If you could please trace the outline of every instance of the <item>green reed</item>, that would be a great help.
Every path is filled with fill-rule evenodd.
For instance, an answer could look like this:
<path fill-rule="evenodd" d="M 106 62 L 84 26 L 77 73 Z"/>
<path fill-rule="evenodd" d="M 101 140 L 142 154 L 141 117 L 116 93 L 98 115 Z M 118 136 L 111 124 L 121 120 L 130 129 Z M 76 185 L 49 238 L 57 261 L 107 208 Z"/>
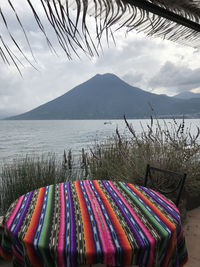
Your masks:
<path fill-rule="evenodd" d="M 198 127 L 195 135 L 191 135 L 191 129 L 186 127 L 184 119 L 179 123 L 174 119 L 170 124 L 156 119 L 151 118 L 145 129 L 141 122 L 141 133 L 137 135 L 134 126 L 129 123 L 124 116 L 124 121 L 129 133 L 128 135 L 122 135 L 117 128 L 114 135 L 102 143 L 97 142 L 86 152 L 84 148 L 76 161 L 70 149 L 67 153 L 64 150 L 63 160 L 60 160 L 53 154 L 39 156 L 27 156 L 22 159 L 15 159 L 12 163 L 4 165 L 0 171 L 1 181 L 0 192 L 0 214 L 6 211 L 10 204 L 12 202 L 21 195 L 40 187 L 65 181 L 81 179 L 104 179 L 119 180 L 139 184 L 143 184 L 146 167 L 147 163 L 155 167 L 166 169 L 178 172 L 187 173 L 187 177 L 185 185 L 185 191 L 191 196 L 196 196 L 195 201 L 200 199 L 200 131 Z M 157 180 L 158 185 L 168 186 L 168 180 L 163 182 L 159 176 Z M 198 203 L 193 204 L 198 206 Z"/>
<path fill-rule="evenodd" d="M 3 165 L 3 166 L 0 172 L 0 178 L 1 182 L 0 187 L 0 214 L 4 213 L 12 202 L 20 196 L 32 190 L 45 186 L 70 180 L 78 179 L 80 175 L 80 171 L 74 166 L 74 162 L 72 157 L 71 157 L 69 165 L 66 166 L 64 160 L 58 160 L 54 154 L 45 154 L 40 156 L 32 156 L 28 155 L 24 158 L 14 159 L 11 163 Z"/>

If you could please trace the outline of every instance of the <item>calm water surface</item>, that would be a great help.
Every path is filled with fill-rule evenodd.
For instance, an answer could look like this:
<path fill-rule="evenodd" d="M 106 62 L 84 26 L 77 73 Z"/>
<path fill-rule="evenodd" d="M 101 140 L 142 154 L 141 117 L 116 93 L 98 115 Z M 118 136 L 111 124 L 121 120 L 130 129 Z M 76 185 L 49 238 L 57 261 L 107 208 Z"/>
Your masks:
<path fill-rule="evenodd" d="M 102 141 L 112 136 L 115 132 L 116 127 L 118 127 L 121 133 L 128 133 L 123 120 L 109 120 L 106 125 L 104 120 L 68 120 L 28 121 L 0 121 L 0 165 L 3 163 L 12 161 L 12 159 L 25 156 L 27 154 L 41 155 L 43 153 L 47 153 L 52 152 L 61 157 L 62 157 L 64 149 L 66 150 L 71 149 L 75 155 L 79 154 L 82 148 L 87 149 L 93 145 L 95 141 Z M 145 129 L 145 124 L 150 123 L 150 120 L 128 120 L 132 124 L 137 133 L 141 132 L 141 128 L 140 124 L 141 122 Z M 196 126 L 200 126 L 200 119 L 193 120 L 186 120 L 185 123 L 188 128 L 191 125 L 193 133 L 195 133 Z M 166 121 L 169 126 L 172 121 L 170 120 L 166 120 Z"/>

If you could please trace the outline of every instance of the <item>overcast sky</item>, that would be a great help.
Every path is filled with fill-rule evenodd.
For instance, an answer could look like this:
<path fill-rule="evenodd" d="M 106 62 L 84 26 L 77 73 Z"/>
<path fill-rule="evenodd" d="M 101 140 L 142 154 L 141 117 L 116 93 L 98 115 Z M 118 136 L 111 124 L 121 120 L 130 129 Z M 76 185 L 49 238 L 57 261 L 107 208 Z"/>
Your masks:
<path fill-rule="evenodd" d="M 115 33 L 116 47 L 111 41 L 108 47 L 105 40 L 102 41 L 103 51 L 99 50 L 99 57 L 88 58 L 80 52 L 81 60 L 74 55 L 72 60 L 69 61 L 57 42 L 54 32 L 50 30 L 50 26 L 44 20 L 44 24 L 51 40 L 58 55 L 53 54 L 48 47 L 31 14 L 23 0 L 13 1 L 18 11 L 30 41 L 36 62 L 33 59 L 25 41 L 24 36 L 11 10 L 5 5 L 0 3 L 8 22 L 9 29 L 26 52 L 26 54 L 37 69 L 37 71 L 25 61 L 21 70 L 23 77 L 21 77 L 15 67 L 5 65 L 0 57 L 0 118 L 4 116 L 18 114 L 27 111 L 51 100 L 65 93 L 77 85 L 89 79 L 98 73 L 113 73 L 132 85 L 151 92 L 161 94 L 174 95 L 180 92 L 191 90 L 194 92 L 200 92 L 200 51 L 159 39 L 152 39 L 132 31 L 126 37 L 124 29 Z M 0 32 L 4 39 L 9 42 L 9 37 L 1 19 L 0 20 Z M 94 26 L 93 18 L 88 18 L 89 25 Z M 9 47 L 13 48 L 11 42 Z"/>

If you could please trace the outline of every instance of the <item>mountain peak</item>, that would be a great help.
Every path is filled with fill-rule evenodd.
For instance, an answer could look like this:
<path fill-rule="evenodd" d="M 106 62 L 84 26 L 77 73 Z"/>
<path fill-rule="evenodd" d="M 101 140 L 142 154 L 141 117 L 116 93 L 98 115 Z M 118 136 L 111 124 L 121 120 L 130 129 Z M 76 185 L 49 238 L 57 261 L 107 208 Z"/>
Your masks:
<path fill-rule="evenodd" d="M 97 74 L 92 78 L 108 79 L 108 78 L 110 79 L 113 78 L 111 79 L 115 78 L 119 79 L 119 77 L 112 73 L 106 73 L 102 74 Z"/>
<path fill-rule="evenodd" d="M 160 95 L 153 94 L 132 86 L 128 84 L 114 74 L 108 73 L 103 74 L 98 74 L 87 81 L 75 87 L 61 96 L 28 112 L 11 118 L 12 119 L 121 119 L 125 113 L 128 118 L 146 118 L 150 116 L 151 112 L 149 102 L 158 115 L 167 115 L 200 113 L 200 98 L 196 103 L 192 100 L 185 104 L 185 101 Z"/>

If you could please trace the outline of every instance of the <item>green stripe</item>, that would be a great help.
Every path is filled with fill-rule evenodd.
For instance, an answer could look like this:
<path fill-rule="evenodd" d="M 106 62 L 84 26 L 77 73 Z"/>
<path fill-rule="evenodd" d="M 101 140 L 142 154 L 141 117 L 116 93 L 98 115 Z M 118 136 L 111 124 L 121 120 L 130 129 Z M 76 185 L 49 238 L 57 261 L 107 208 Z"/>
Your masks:
<path fill-rule="evenodd" d="M 49 234 L 48 234 L 50 230 L 52 225 L 51 222 L 52 221 L 51 218 L 53 213 L 52 212 L 52 208 L 54 199 L 53 195 L 54 189 L 54 185 L 50 185 L 49 188 L 49 192 L 48 194 L 47 205 L 44 220 L 38 244 L 39 249 L 45 262 L 45 266 L 54 266 L 53 262 L 51 258 L 50 254 L 47 249 L 49 245 L 49 239 L 48 241 Z"/>
<path fill-rule="evenodd" d="M 169 234 L 162 225 L 159 224 L 159 223 L 151 214 L 139 200 L 132 194 L 131 193 L 122 183 L 123 182 L 119 182 L 119 184 L 127 194 L 140 208 L 146 215 L 151 222 L 159 232 L 162 238 L 158 248 L 159 250 L 159 255 L 162 255 L 162 252 L 167 249 L 167 244 L 169 236 Z"/>

